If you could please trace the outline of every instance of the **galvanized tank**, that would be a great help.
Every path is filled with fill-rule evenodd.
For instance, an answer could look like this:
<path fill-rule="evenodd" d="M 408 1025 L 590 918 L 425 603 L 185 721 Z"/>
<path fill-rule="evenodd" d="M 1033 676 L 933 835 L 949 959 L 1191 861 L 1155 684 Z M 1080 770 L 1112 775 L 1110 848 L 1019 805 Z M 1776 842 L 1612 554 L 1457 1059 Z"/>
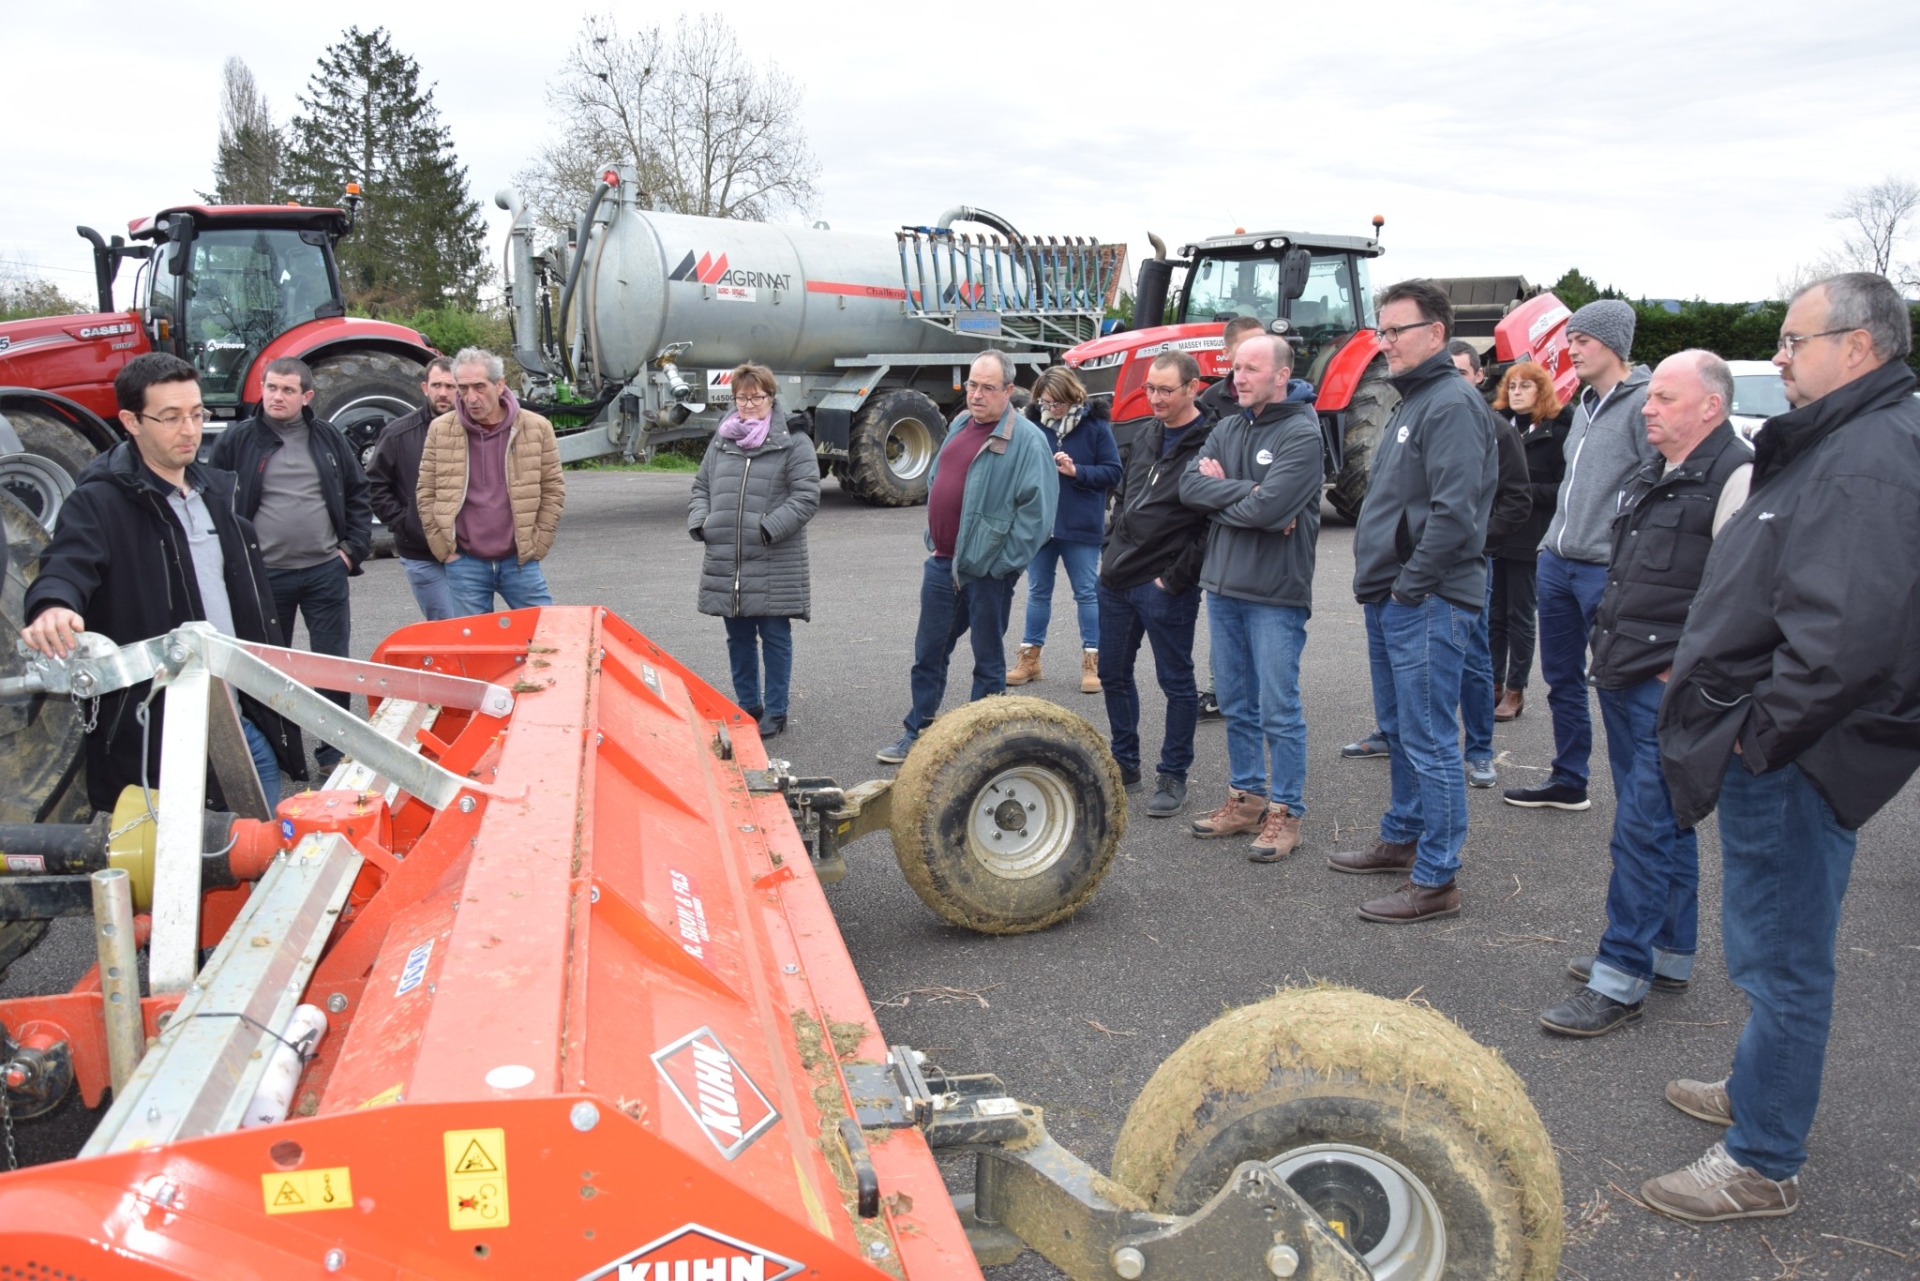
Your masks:
<path fill-rule="evenodd" d="M 693 344 L 682 363 L 717 370 L 752 359 L 780 372 L 826 372 L 836 359 L 856 356 L 981 350 L 985 342 L 960 337 L 907 315 L 898 244 L 892 237 L 680 215 L 641 209 L 632 204 L 624 183 L 611 220 L 604 229 L 604 257 L 597 246 L 584 269 L 599 272 L 593 303 L 606 377 L 633 378 L 661 349 L 679 341 Z"/>

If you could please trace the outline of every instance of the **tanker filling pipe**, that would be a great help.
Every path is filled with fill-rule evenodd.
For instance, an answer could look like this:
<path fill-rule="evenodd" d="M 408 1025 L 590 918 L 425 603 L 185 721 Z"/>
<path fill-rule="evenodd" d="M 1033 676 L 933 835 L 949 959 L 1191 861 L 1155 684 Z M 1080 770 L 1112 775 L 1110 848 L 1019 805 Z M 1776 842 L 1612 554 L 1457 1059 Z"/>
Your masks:
<path fill-rule="evenodd" d="M 587 349 L 593 365 L 594 387 L 596 393 L 607 385 L 607 376 L 601 348 L 598 320 L 598 285 L 610 230 L 610 223 L 598 227 L 597 243 L 591 246 L 594 260 L 587 282 L 587 295 L 583 308 L 582 320 L 587 339 Z M 587 248 L 583 245 L 583 257 Z"/>
<path fill-rule="evenodd" d="M 567 352 L 566 325 L 571 301 L 578 279 L 593 217 L 605 196 L 612 188 L 613 184 L 606 182 L 604 174 L 580 220 L 575 242 L 577 249 L 570 263 L 567 278 L 562 289 L 556 333 L 561 349 L 567 377 L 572 381 L 576 376 Z"/>
<path fill-rule="evenodd" d="M 990 227 L 1015 240 L 1022 239 L 1016 228 L 1006 219 L 989 211 L 962 205 L 951 208 L 942 214 L 934 226 L 939 229 L 948 229 L 955 221 L 974 221 Z"/>

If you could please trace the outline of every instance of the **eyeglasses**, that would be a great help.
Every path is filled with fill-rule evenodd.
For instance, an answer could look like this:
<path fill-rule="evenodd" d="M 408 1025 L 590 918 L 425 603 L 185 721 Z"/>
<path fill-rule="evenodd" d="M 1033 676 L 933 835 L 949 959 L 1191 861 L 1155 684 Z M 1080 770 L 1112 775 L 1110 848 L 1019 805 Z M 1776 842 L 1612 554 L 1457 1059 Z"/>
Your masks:
<path fill-rule="evenodd" d="M 1169 387 L 1156 385 L 1149 382 L 1144 385 L 1144 393 L 1150 398 L 1172 396 L 1184 389 L 1185 383 Z"/>
<path fill-rule="evenodd" d="M 1382 326 L 1377 331 L 1380 341 L 1385 344 L 1395 344 L 1405 332 L 1434 324 L 1439 324 L 1439 321 L 1422 321 L 1411 324 L 1398 326 Z"/>
<path fill-rule="evenodd" d="M 1043 397 L 1038 402 L 1041 407 L 1045 409 L 1059 410 L 1069 408 L 1069 403 L 1048 398 Z"/>
<path fill-rule="evenodd" d="M 1000 384 L 984 383 L 968 379 L 963 385 L 968 392 L 977 392 L 985 394 L 994 394 L 1006 389 L 1007 384 Z"/>
<path fill-rule="evenodd" d="M 203 426 L 208 416 L 204 407 L 181 414 L 171 414 L 162 416 L 148 415 L 143 412 L 137 413 L 137 417 L 158 423 L 169 430 L 177 429 L 189 422 L 195 426 Z"/>
<path fill-rule="evenodd" d="M 742 395 L 735 395 L 735 404 L 761 404 L 769 402 L 771 397 L 763 393 L 751 393 Z"/>
<path fill-rule="evenodd" d="M 1785 351 L 1790 363 L 1794 358 L 1797 345 L 1815 339 L 1846 334 L 1854 331 L 1843 328 L 1802 335 L 1781 334 L 1775 351 Z"/>

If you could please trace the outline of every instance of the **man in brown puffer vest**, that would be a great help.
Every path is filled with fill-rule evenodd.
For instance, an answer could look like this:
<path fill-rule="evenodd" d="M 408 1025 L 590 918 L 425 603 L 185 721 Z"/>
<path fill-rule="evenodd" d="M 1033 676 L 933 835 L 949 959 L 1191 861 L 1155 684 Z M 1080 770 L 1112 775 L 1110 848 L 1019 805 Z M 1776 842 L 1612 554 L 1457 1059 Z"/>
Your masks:
<path fill-rule="evenodd" d="M 496 592 L 508 609 L 553 604 L 540 563 L 552 545 L 564 505 L 565 489 L 554 432 L 548 420 L 523 408 L 505 385 L 503 361 L 496 354 L 468 347 L 453 359 L 458 396 L 453 412 L 437 418 L 428 428 L 419 471 L 417 506 L 431 552 L 444 563 L 455 603 L 463 615 L 492 612 Z"/>

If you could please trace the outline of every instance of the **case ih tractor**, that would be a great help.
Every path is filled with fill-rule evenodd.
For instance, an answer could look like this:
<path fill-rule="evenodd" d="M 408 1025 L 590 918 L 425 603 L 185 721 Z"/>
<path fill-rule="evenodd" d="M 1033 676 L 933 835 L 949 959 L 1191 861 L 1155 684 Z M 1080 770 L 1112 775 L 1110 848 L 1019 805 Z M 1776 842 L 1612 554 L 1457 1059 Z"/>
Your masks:
<path fill-rule="evenodd" d="M 1157 253 L 1140 267 L 1134 313 L 1140 326 L 1079 345 L 1062 356 L 1092 392 L 1111 395 L 1116 436 L 1124 445 L 1150 412 L 1143 388 L 1151 360 L 1166 351 L 1189 352 L 1209 381 L 1231 373 L 1219 360 L 1225 321 L 1235 316 L 1252 316 L 1295 346 L 1295 376 L 1313 383 L 1322 427 L 1329 504 L 1344 520 L 1356 520 L 1367 486 L 1372 453 L 1398 400 L 1378 350 L 1369 262 L 1384 252 L 1378 235 L 1385 219 L 1375 216 L 1373 237 L 1277 232 L 1237 233 L 1183 246 L 1178 259 L 1169 259 L 1163 241 L 1148 233 Z M 1546 362 L 1565 396 L 1574 382 L 1566 359 L 1564 325 L 1569 313 L 1552 295 L 1533 290 L 1519 277 L 1442 280 L 1456 303 L 1456 336 L 1475 342 L 1498 366 L 1529 357 Z M 1187 271 L 1174 302 L 1172 324 L 1150 323 L 1165 314 L 1176 267 Z"/>
<path fill-rule="evenodd" d="M 359 195 L 350 187 L 345 209 L 290 206 L 179 206 L 130 223 L 130 238 L 104 239 L 89 227 L 76 230 L 93 245 L 99 313 L 38 318 L 0 324 L 0 486 L 48 527 L 88 460 L 121 439 L 112 383 L 127 361 L 148 351 L 169 351 L 191 362 L 200 373 L 211 435 L 258 404 L 265 365 L 280 356 L 300 357 L 313 368 L 317 388 L 312 410 L 344 430 L 367 459 L 383 423 L 421 404 L 420 371 L 434 353 L 422 334 L 396 324 L 347 316 L 333 248 L 352 228 Z M 116 311 L 112 291 L 121 266 L 129 259 L 139 264 L 131 310 Z"/>

